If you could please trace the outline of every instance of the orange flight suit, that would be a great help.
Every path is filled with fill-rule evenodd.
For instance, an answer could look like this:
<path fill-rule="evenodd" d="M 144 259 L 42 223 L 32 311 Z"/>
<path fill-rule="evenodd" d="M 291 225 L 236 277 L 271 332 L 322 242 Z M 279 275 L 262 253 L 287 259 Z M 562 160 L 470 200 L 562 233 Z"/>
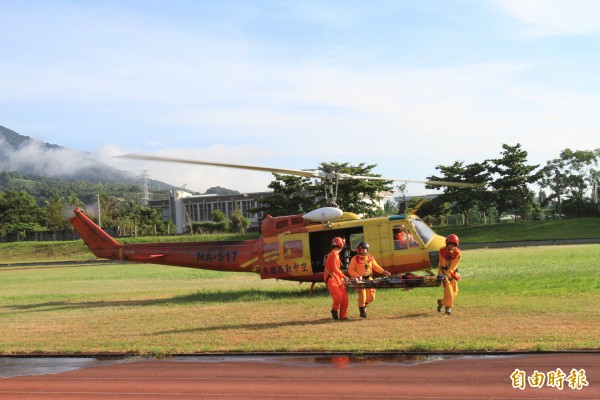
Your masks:
<path fill-rule="evenodd" d="M 351 260 L 349 264 L 348 271 L 349 275 L 356 278 L 362 277 L 366 280 L 372 280 L 373 271 L 380 273 L 385 273 L 384 269 L 380 266 L 379 266 L 374 257 L 370 254 L 363 255 L 357 254 Z M 375 300 L 376 294 L 376 289 L 371 289 L 357 288 L 358 300 L 358 307 L 364 307 Z"/>
<path fill-rule="evenodd" d="M 407 236 L 405 231 L 399 231 L 394 234 L 394 240 L 395 250 L 406 249 L 407 247 Z"/>
<path fill-rule="evenodd" d="M 346 319 L 349 301 L 348 294 L 344 282 L 345 277 L 341 270 L 341 261 L 339 255 L 340 250 L 334 249 L 328 254 L 325 265 L 324 272 L 324 280 L 333 300 L 332 311 L 339 311 L 339 319 Z"/>
<path fill-rule="evenodd" d="M 442 305 L 450 309 L 453 305 L 453 301 L 458 293 L 458 281 L 460 277 L 456 271 L 460 262 L 461 256 L 461 251 L 456 247 L 449 250 L 446 245 L 439 250 L 439 265 L 438 274 L 443 276 L 444 297 L 441 301 Z"/>

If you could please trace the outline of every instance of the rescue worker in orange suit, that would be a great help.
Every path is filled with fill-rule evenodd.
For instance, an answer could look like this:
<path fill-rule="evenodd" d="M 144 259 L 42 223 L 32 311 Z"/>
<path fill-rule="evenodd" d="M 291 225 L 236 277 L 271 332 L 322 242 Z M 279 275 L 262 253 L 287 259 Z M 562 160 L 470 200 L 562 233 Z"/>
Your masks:
<path fill-rule="evenodd" d="M 437 300 L 437 311 L 441 312 L 444 307 L 447 315 L 451 315 L 451 310 L 454 304 L 454 299 L 458 293 L 458 282 L 461 278 L 459 272 L 458 267 L 461 257 L 461 252 L 458 248 L 459 240 L 458 235 L 452 234 L 446 238 L 446 246 L 442 247 L 439 252 L 439 260 L 438 279 L 442 280 L 443 284 L 444 294 L 443 298 Z"/>
<path fill-rule="evenodd" d="M 368 253 L 369 249 L 369 244 L 366 242 L 360 242 L 357 246 L 357 253 L 351 260 L 348 268 L 348 272 L 351 277 L 364 280 L 373 280 L 373 272 L 377 272 L 390 277 L 391 273 L 385 270 L 380 266 L 372 255 Z M 359 313 L 361 318 L 367 318 L 366 307 L 367 305 L 375 300 L 376 294 L 376 289 L 357 288 Z"/>
<path fill-rule="evenodd" d="M 341 270 L 341 262 L 339 253 L 345 247 L 345 241 L 339 237 L 334 237 L 331 244 L 332 249 L 326 259 L 324 271 L 324 280 L 332 298 L 333 302 L 331 310 L 331 314 L 334 320 L 342 319 L 343 320 L 347 319 L 347 312 L 349 301 L 348 294 L 346 290 L 345 283 L 348 279 Z"/>

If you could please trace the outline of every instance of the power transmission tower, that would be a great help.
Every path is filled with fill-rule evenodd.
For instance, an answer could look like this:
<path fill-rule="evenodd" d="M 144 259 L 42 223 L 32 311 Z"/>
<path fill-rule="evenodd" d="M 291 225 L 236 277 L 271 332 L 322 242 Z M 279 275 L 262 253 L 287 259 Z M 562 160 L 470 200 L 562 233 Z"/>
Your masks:
<path fill-rule="evenodd" d="M 141 174 L 137 177 L 140 179 L 140 185 L 141 197 L 140 202 L 142 206 L 148 206 L 150 198 L 149 190 L 148 185 L 148 172 L 147 170 L 143 170 Z"/>

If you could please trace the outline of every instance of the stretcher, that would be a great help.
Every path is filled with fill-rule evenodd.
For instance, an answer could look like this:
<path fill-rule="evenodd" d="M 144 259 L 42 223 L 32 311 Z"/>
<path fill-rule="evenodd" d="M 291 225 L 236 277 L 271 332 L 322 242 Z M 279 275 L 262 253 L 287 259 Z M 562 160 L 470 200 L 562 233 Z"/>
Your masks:
<path fill-rule="evenodd" d="M 387 277 L 376 278 L 371 280 L 355 279 L 350 279 L 347 283 L 347 288 L 366 289 L 393 288 L 404 288 L 427 287 L 436 287 L 441 285 L 442 279 L 435 275 L 430 275 L 420 276 L 410 273 L 401 276 L 395 275 Z"/>

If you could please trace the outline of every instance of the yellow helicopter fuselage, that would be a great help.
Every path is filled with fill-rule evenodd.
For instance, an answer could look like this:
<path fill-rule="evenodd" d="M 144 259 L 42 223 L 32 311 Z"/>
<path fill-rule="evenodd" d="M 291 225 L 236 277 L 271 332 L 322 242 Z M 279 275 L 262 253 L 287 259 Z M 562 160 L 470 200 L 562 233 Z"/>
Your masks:
<path fill-rule="evenodd" d="M 318 282 L 323 280 L 324 263 L 334 237 L 342 237 L 347 244 L 341 253 L 343 269 L 347 267 L 351 257 L 355 254 L 357 243 L 368 242 L 372 254 L 381 267 L 394 274 L 437 268 L 439 250 L 444 244 L 444 238 L 434 233 L 422 220 L 412 214 L 362 219 L 351 213 L 344 213 L 335 220 L 323 222 L 311 222 L 299 215 L 266 218 L 261 225 L 262 236 L 258 240 L 139 244 L 120 244 L 89 219 L 82 210 L 76 209 L 75 216 L 70 219 L 73 226 L 96 257 L 128 261 L 223 271 L 252 272 L 259 274 L 263 279 L 280 279 L 297 281 Z M 404 230 L 405 238 L 398 238 L 395 232 Z"/>

